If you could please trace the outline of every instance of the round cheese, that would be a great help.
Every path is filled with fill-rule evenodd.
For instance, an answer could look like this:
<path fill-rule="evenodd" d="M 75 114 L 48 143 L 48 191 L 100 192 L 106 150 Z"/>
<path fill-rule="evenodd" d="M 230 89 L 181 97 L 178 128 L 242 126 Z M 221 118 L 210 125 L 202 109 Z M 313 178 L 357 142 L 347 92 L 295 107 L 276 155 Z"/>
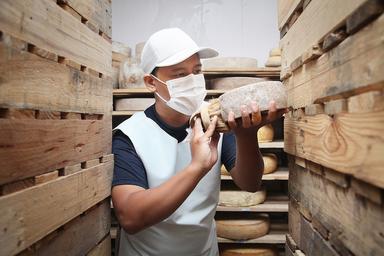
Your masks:
<path fill-rule="evenodd" d="M 265 153 L 264 155 L 263 153 L 264 170 L 263 174 L 268 174 L 273 172 L 276 171 L 277 167 L 277 156 L 275 154 L 271 153 Z"/>
<path fill-rule="evenodd" d="M 281 56 L 281 52 L 280 48 L 274 48 L 270 50 L 269 56 Z"/>
<path fill-rule="evenodd" d="M 268 142 L 273 141 L 274 134 L 274 130 L 272 125 L 270 124 L 268 124 L 263 126 L 258 130 L 257 135 L 257 137 L 259 142 Z"/>
<path fill-rule="evenodd" d="M 281 57 L 279 56 L 271 56 L 271 58 L 270 56 L 265 64 L 266 67 L 277 67 L 281 66 Z"/>
<path fill-rule="evenodd" d="M 204 71 L 214 71 L 218 70 L 222 71 L 227 70 L 232 71 L 251 70 L 257 68 L 257 61 L 255 58 L 241 57 L 217 57 L 213 58 L 203 59 L 201 60 L 202 64 L 202 67 Z"/>
<path fill-rule="evenodd" d="M 120 111 L 142 111 L 144 110 L 153 104 L 154 104 L 155 100 L 154 98 L 125 98 L 123 99 L 116 99 L 115 104 L 115 110 Z"/>
<path fill-rule="evenodd" d="M 270 225 L 268 215 L 261 214 L 253 219 L 236 219 L 216 220 L 217 235 L 220 237 L 235 240 L 245 240 L 258 238 L 268 234 Z"/>
<path fill-rule="evenodd" d="M 267 248 L 233 248 L 229 249 L 225 249 L 221 251 L 220 256 L 276 256 L 278 255 L 275 250 Z"/>
<path fill-rule="evenodd" d="M 266 192 L 265 190 L 261 190 L 253 193 L 252 192 L 240 191 L 220 191 L 219 198 L 219 202 L 218 204 L 222 206 L 241 207 L 246 207 L 255 205 L 260 204 L 264 202 L 266 198 Z"/>

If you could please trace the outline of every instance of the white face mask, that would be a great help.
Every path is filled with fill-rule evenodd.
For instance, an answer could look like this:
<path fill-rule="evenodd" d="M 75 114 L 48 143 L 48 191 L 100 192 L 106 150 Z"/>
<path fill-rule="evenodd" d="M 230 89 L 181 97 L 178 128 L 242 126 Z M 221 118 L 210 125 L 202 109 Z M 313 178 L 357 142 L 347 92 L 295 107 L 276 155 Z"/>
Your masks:
<path fill-rule="evenodd" d="M 152 76 L 161 83 L 166 84 L 170 96 L 170 100 L 166 101 L 162 96 L 155 92 L 159 98 L 165 102 L 167 106 L 185 115 L 190 116 L 198 110 L 201 106 L 203 102 L 206 95 L 205 80 L 203 74 L 193 75 L 195 74 L 190 74 L 190 75 L 183 77 L 166 81 L 165 83 L 156 77 Z"/>

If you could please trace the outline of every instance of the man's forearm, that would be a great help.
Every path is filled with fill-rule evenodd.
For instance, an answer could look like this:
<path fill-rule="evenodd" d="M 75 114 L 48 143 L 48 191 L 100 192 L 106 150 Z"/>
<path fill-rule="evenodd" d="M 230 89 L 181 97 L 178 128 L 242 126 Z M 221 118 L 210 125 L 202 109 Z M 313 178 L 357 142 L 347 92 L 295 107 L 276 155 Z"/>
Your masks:
<path fill-rule="evenodd" d="M 236 134 L 236 144 L 237 148 L 236 159 L 235 167 L 231 171 L 231 175 L 237 186 L 244 190 L 254 192 L 260 189 L 262 174 L 263 176 L 264 165 L 262 157 L 257 140 L 257 130 L 258 129 L 254 128 L 242 133 Z"/>

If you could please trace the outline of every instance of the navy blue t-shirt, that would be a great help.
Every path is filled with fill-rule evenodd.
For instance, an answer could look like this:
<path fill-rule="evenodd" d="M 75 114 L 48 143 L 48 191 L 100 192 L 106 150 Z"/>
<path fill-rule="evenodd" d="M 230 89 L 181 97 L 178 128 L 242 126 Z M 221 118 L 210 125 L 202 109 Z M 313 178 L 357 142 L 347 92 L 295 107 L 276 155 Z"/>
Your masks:
<path fill-rule="evenodd" d="M 136 185 L 148 189 L 148 184 L 146 172 L 144 165 L 141 159 L 138 155 L 130 138 L 118 129 L 113 135 L 112 146 L 112 151 L 114 155 L 114 170 L 112 186 L 121 185 Z M 156 123 L 162 129 L 171 136 L 175 138 L 179 142 L 183 141 L 188 134 L 186 130 L 188 127 L 188 123 L 180 127 L 171 127 L 161 120 L 155 109 L 155 105 L 152 105 L 144 111 L 145 115 Z M 223 163 L 227 170 L 231 170 L 235 166 L 236 152 L 236 143 L 234 134 L 230 132 L 228 133 L 224 133 L 222 143 L 221 162 Z"/>

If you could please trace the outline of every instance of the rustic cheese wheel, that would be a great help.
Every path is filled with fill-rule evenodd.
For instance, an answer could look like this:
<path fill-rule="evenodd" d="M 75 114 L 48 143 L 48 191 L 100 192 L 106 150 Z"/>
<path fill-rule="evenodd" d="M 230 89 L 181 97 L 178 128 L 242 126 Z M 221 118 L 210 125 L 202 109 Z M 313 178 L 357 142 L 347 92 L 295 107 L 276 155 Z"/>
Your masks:
<path fill-rule="evenodd" d="M 264 202 L 266 198 L 266 192 L 265 190 L 261 190 L 253 193 L 252 192 L 240 191 L 220 191 L 219 198 L 219 202 L 218 204 L 222 206 L 241 207 L 246 207 L 255 205 L 260 204 Z"/>
<path fill-rule="evenodd" d="M 130 57 L 131 57 L 131 48 L 124 44 L 119 42 L 113 41 L 112 44 L 112 60 L 116 62 L 121 62 Z"/>
<path fill-rule="evenodd" d="M 268 174 L 273 172 L 276 171 L 277 167 L 277 156 L 275 154 L 271 153 L 265 153 L 264 155 L 263 153 L 264 170 L 263 174 Z"/>
<path fill-rule="evenodd" d="M 144 110 L 153 104 L 154 104 L 155 100 L 154 98 L 125 98 L 123 99 L 117 99 L 115 102 L 115 110 L 120 111 L 140 111 Z"/>
<path fill-rule="evenodd" d="M 266 67 L 277 67 L 281 66 L 281 57 L 279 56 L 270 56 L 265 64 Z"/>
<path fill-rule="evenodd" d="M 223 164 L 221 167 L 221 175 L 231 176 L 230 175 L 230 174 L 227 170 Z"/>
<path fill-rule="evenodd" d="M 257 135 L 257 137 L 259 142 L 268 142 L 273 141 L 274 134 L 274 130 L 272 125 L 270 124 L 268 124 L 263 126 L 258 130 Z"/>
<path fill-rule="evenodd" d="M 207 87 L 211 89 L 220 90 L 228 90 L 240 87 L 246 85 L 256 83 L 261 81 L 265 81 L 267 79 L 262 78 L 248 77 L 225 77 L 221 78 L 218 78 L 209 80 L 207 84 Z"/>
<path fill-rule="evenodd" d="M 281 56 L 281 49 L 279 48 L 274 48 L 270 50 L 269 55 L 270 56 Z"/>
<path fill-rule="evenodd" d="M 119 78 L 119 88 L 145 88 L 144 79 L 143 80 L 144 74 L 144 73 L 135 59 L 130 58 L 123 61 L 120 67 Z"/>
<path fill-rule="evenodd" d="M 112 66 L 112 71 L 111 75 L 112 81 L 113 89 L 118 89 L 119 85 L 119 68 L 113 67 Z"/>
<path fill-rule="evenodd" d="M 216 220 L 217 236 L 224 238 L 235 240 L 242 240 L 255 239 L 263 236 L 267 234 L 269 230 L 270 225 L 268 215 L 264 214 L 260 214 L 252 219 L 247 218 L 243 219 L 234 219 Z"/>
<path fill-rule="evenodd" d="M 278 255 L 275 250 L 267 248 L 232 248 L 228 249 L 225 249 L 221 251 L 220 256 L 276 256 Z"/>
<path fill-rule="evenodd" d="M 226 71 L 224 70 L 232 71 L 251 70 L 257 68 L 257 61 L 255 58 L 241 57 L 217 57 L 213 58 L 203 59 L 201 60 L 202 64 L 202 67 L 203 71 Z"/>

